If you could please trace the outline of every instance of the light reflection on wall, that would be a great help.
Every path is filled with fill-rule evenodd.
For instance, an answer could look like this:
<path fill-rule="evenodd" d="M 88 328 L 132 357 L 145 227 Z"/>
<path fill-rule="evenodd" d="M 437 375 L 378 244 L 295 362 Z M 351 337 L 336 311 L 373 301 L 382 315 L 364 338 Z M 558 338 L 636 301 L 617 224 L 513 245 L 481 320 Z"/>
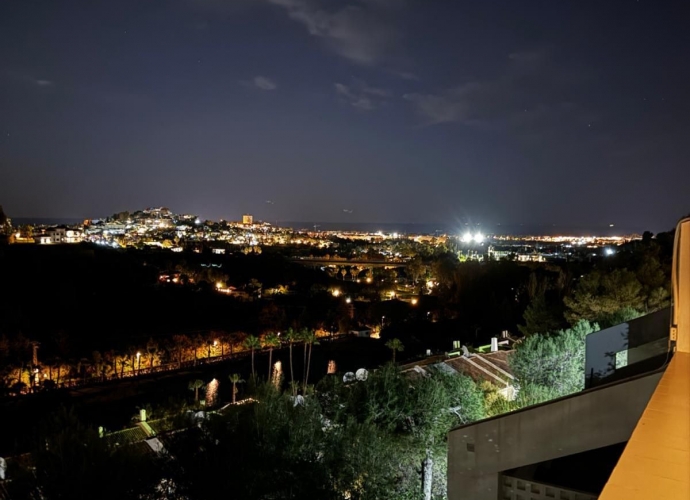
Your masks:
<path fill-rule="evenodd" d="M 327 374 L 335 374 L 336 372 L 336 364 L 334 360 L 330 360 L 328 363 Z"/>
<path fill-rule="evenodd" d="M 205 395 L 206 406 L 212 407 L 217 403 L 218 389 L 219 381 L 214 378 L 208 385 L 207 383 Z"/>
<path fill-rule="evenodd" d="M 276 388 L 280 388 L 280 386 L 282 379 L 282 362 L 279 360 L 274 364 L 273 369 L 272 378 L 272 382 Z"/>

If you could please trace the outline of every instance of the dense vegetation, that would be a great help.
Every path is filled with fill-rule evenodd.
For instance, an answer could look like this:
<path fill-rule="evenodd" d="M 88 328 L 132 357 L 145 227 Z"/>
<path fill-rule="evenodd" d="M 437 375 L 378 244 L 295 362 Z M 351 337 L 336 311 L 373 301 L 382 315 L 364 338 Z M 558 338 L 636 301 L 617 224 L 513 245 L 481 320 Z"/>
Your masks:
<path fill-rule="evenodd" d="M 280 391 L 272 384 L 262 384 L 248 389 L 259 402 L 231 407 L 222 414 L 212 414 L 201 422 L 179 421 L 181 431 L 161 437 L 168 453 L 158 457 L 139 446 L 111 447 L 93 430 L 83 425 L 72 412 L 64 410 L 48 418 L 38 434 L 30 465 L 15 464 L 10 471 L 14 479 L 10 486 L 16 491 L 39 488 L 47 498 L 126 498 L 211 499 L 215 498 L 274 499 L 320 498 L 327 499 L 419 499 L 425 485 L 437 499 L 445 496 L 445 436 L 449 427 L 482 418 L 484 413 L 482 392 L 470 378 L 434 372 L 431 376 L 412 379 L 402 375 L 394 365 L 388 364 L 362 381 L 344 382 L 337 376 L 326 377 L 304 398 Z"/>

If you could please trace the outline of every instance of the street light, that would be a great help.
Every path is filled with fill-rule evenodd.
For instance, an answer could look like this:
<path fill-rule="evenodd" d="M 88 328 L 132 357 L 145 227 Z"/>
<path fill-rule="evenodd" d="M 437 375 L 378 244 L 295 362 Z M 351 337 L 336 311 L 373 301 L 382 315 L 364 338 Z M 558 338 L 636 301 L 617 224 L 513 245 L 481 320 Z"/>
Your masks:
<path fill-rule="evenodd" d="M 142 352 L 137 352 L 136 354 L 137 360 L 137 375 L 140 374 L 141 353 Z"/>

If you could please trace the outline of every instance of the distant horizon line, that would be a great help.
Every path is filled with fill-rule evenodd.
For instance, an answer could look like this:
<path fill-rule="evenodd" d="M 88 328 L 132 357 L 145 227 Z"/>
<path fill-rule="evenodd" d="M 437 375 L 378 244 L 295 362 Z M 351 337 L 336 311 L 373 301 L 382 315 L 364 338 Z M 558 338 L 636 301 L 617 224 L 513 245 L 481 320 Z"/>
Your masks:
<path fill-rule="evenodd" d="M 405 221 L 368 221 L 364 220 L 350 221 L 320 220 L 300 220 L 264 218 L 253 217 L 258 222 L 279 223 L 320 224 L 341 224 L 346 225 L 361 224 L 374 225 L 372 224 L 393 225 L 424 225 L 429 226 L 433 225 L 446 226 L 454 225 L 475 227 L 476 226 L 501 226 L 512 227 L 519 226 L 542 227 L 563 227 L 578 228 L 599 227 L 606 228 L 625 227 L 617 225 L 576 223 L 574 224 L 550 223 L 520 223 L 516 222 L 512 223 L 461 223 L 430 221 L 415 222 Z M 53 216 L 49 217 L 41 216 L 8 216 L 11 220 L 71 220 L 75 221 L 94 220 L 103 220 L 112 216 L 94 217 L 62 216 Z M 241 222 L 241 217 L 234 219 L 227 219 L 223 218 L 215 219 L 202 219 L 212 221 Z"/>
<path fill-rule="evenodd" d="M 411 229 L 418 229 L 420 234 L 429 234 L 437 232 L 448 234 L 459 232 L 464 229 L 485 230 L 490 234 L 501 234 L 496 230 L 505 229 L 507 234 L 536 235 L 544 235 L 558 231 L 570 231 L 575 235 L 594 234 L 599 231 L 622 236 L 636 234 L 642 234 L 647 229 L 601 224 L 514 223 L 495 223 L 491 224 L 479 223 L 472 224 L 466 223 L 414 222 L 365 222 L 343 221 L 307 221 L 256 219 L 257 221 L 294 229 L 310 229 L 316 226 L 324 231 L 337 230 L 364 230 L 365 226 L 367 232 L 374 232 L 379 230 L 389 232 L 414 233 Z M 16 222 L 50 225 L 55 224 L 75 224 L 85 220 L 99 220 L 99 218 L 92 219 L 81 217 L 9 217 Z M 239 218 L 231 222 L 242 222 Z M 229 219 L 216 219 L 227 221 Z"/>

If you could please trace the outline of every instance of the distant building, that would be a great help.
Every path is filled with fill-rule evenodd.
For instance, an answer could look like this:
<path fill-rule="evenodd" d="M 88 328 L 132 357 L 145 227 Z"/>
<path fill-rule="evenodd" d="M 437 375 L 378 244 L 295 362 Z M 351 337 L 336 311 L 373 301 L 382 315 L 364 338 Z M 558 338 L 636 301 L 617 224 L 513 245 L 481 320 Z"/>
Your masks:
<path fill-rule="evenodd" d="M 83 239 L 83 234 L 82 230 L 69 228 L 65 226 L 59 226 L 50 228 L 39 234 L 34 235 L 35 242 L 39 244 L 52 244 L 75 243 L 80 243 Z"/>
<path fill-rule="evenodd" d="M 242 217 L 242 223 L 246 225 L 252 225 L 253 223 L 253 216 L 249 214 L 244 214 Z"/>

